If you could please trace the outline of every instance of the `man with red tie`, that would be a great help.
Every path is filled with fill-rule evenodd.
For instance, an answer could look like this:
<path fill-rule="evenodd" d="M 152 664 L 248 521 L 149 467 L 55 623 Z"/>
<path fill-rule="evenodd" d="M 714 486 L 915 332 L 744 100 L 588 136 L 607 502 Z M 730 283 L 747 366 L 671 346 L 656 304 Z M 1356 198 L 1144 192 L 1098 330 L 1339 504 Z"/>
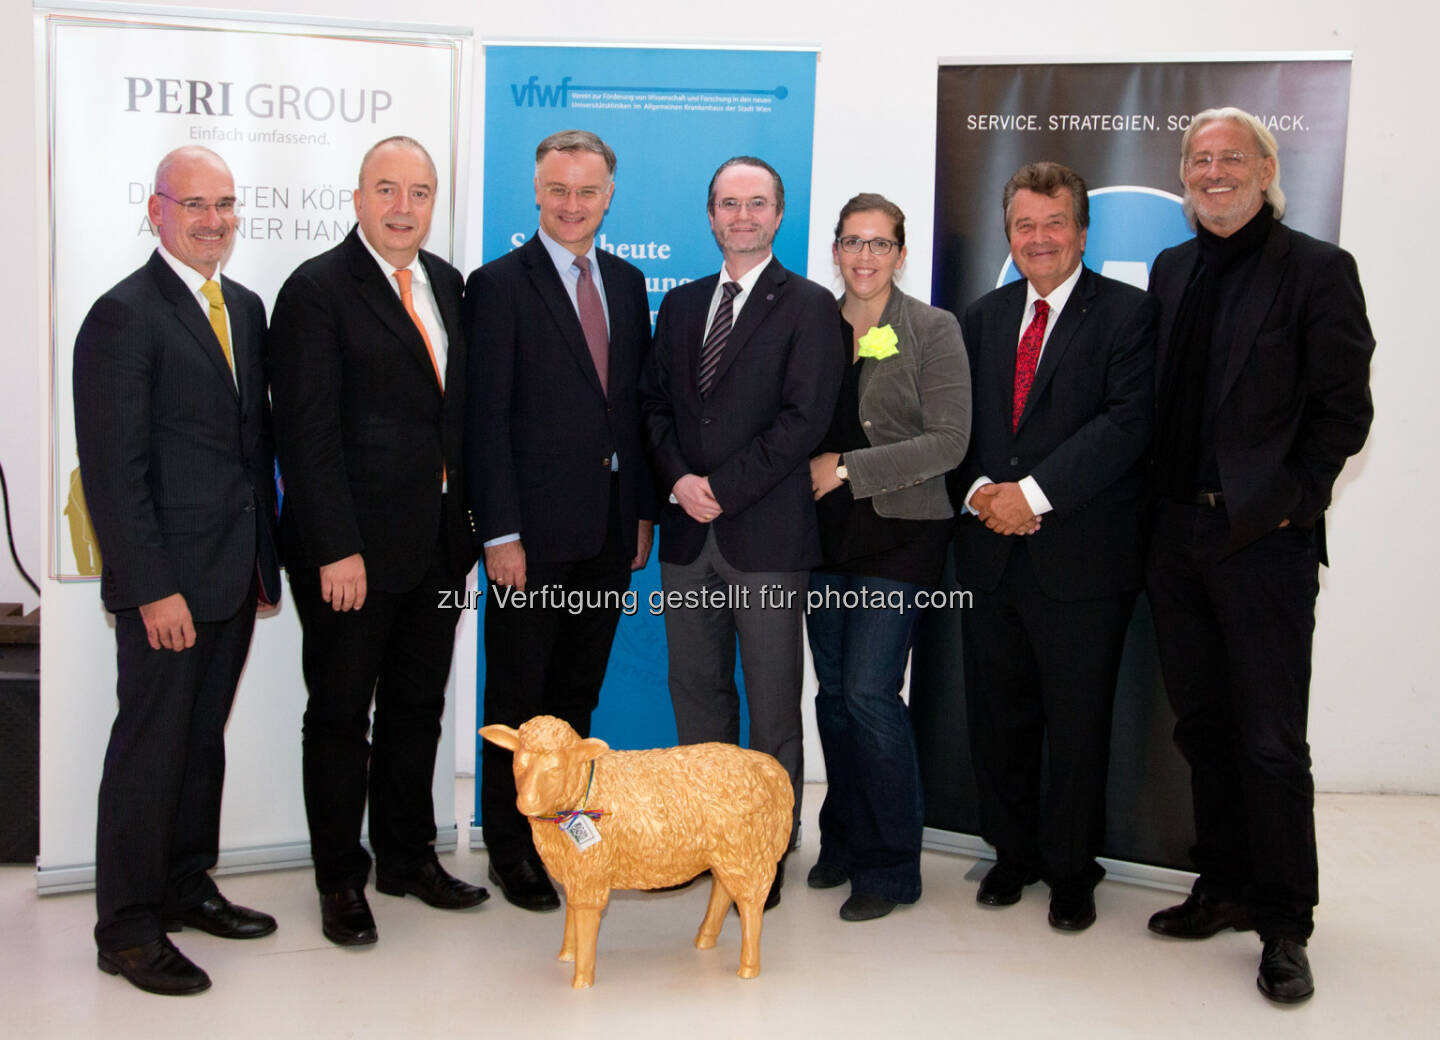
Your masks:
<path fill-rule="evenodd" d="M 363 159 L 354 199 L 358 225 L 338 246 L 298 267 L 278 294 L 267 344 L 279 463 L 286 486 L 280 523 L 283 554 L 303 632 L 302 666 L 309 695 L 302 734 L 304 794 L 325 936 L 341 946 L 375 943 L 378 929 L 363 892 L 372 862 L 360 839 L 368 793 L 370 843 L 375 853 L 376 888 L 389 895 L 413 894 L 432 906 L 451 910 L 479 905 L 489 893 L 449 875 L 436 860 L 432 783 L 457 615 L 440 593 L 461 589 L 476 556 L 464 509 L 464 472 L 461 460 L 466 364 L 459 272 L 421 247 L 429 232 L 438 177 L 427 151 L 413 139 L 393 136 L 374 145 Z"/>
<path fill-rule="evenodd" d="M 996 848 L 997 862 L 980 885 L 976 901 L 995 908 L 1016 903 L 1026 885 L 1042 878 L 1051 886 L 1050 924 L 1059 930 L 1081 931 L 1095 921 L 1094 889 L 1104 871 L 1095 860 L 1103 844 L 1111 710 L 1125 634 L 1141 579 L 1140 507 L 1144 457 L 1151 420 L 1155 307 L 1143 291 L 1093 273 L 1082 265 L 1088 222 L 1087 187 L 1075 172 L 1054 162 L 1027 164 L 1008 181 L 1002 197 L 1012 259 L 1023 277 L 973 302 L 961 321 L 972 369 L 973 421 L 969 453 L 960 471 L 965 507 L 957 522 L 957 579 L 974 597 L 963 618 L 967 710 L 984 837 Z M 1042 757 L 1048 748 L 1048 785 L 1042 783 Z"/>

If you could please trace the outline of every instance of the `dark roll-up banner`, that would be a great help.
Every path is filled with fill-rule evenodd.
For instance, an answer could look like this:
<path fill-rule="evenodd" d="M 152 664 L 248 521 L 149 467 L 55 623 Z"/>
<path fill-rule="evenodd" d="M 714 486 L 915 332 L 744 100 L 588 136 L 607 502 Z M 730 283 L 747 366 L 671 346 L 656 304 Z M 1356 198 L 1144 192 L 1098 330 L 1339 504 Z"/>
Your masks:
<path fill-rule="evenodd" d="M 1193 113 L 1212 107 L 1235 106 L 1257 114 L 1277 138 L 1288 225 L 1332 242 L 1338 240 L 1348 112 L 1349 54 L 1245 56 L 1245 60 L 983 65 L 941 64 L 938 75 L 936 194 L 932 302 L 957 314 L 985 293 L 1020 276 L 1009 259 L 1001 202 L 1004 184 L 1021 165 L 1038 160 L 1056 160 L 1077 170 L 1091 189 L 1091 220 L 1084 263 L 1097 272 L 1144 288 L 1156 253 L 1193 235 L 1182 213 L 1179 143 Z M 1112 872 L 1145 878 L 1145 866 L 1188 870 L 1193 829 L 1188 769 L 1170 740 L 1173 718 L 1161 684 L 1148 605 L 1142 594 L 1131 622 L 1115 700 L 1105 854 Z M 931 611 L 921 625 L 912 666 L 911 699 L 926 795 L 928 842 L 939 847 L 976 848 L 980 822 L 966 723 L 960 614 Z M 947 572 L 946 588 L 964 588 L 964 577 Z"/>

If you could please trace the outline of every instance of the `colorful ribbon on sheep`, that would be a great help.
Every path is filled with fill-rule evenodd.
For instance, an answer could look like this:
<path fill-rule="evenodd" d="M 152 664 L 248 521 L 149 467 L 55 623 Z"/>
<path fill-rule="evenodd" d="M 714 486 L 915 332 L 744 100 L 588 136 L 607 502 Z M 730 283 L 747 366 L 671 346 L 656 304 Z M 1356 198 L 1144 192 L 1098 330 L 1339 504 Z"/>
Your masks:
<path fill-rule="evenodd" d="M 579 809 L 562 810 L 553 815 L 539 816 L 538 819 L 549 822 L 554 822 L 563 828 L 566 823 L 578 816 L 585 816 L 597 822 L 605 815 L 610 815 L 609 811 L 587 809 L 588 801 L 593 783 L 595 764 L 592 758 L 588 775 L 586 790 Z"/>

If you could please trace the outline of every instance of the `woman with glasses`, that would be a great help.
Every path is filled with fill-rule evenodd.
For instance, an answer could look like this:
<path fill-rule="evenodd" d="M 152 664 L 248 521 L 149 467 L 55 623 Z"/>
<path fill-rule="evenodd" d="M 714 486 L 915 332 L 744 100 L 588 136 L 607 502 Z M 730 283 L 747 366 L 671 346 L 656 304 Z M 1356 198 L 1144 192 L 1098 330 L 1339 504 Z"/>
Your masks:
<path fill-rule="evenodd" d="M 816 709 L 829 786 L 820 814 L 821 852 L 807 879 L 813 889 L 852 885 L 839 916 L 848 922 L 875 919 L 919 898 L 923 803 L 914 737 L 901 687 L 920 613 L 940 576 L 954 516 L 943 475 L 959 464 L 967 446 L 970 424 L 969 366 L 956 317 L 905 295 L 893 282 L 906 257 L 903 211 L 879 194 L 863 193 L 849 200 L 841 210 L 832 251 L 846 288 L 838 306 L 852 333 L 854 351 L 828 433 L 810 464 L 819 517 L 824 563 L 811 573 L 807 631 L 819 685 Z"/>

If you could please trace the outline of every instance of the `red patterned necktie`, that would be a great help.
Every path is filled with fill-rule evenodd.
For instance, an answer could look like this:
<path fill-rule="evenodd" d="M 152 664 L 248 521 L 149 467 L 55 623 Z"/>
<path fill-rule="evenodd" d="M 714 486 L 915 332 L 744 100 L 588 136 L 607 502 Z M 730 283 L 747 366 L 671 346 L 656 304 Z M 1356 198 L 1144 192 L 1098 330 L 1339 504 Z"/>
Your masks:
<path fill-rule="evenodd" d="M 1033 383 L 1044 337 L 1050 308 L 1046 301 L 1037 299 L 1035 303 L 1035 315 L 1019 342 L 1016 359 L 1013 400 L 1012 431 L 1018 430 L 1018 425 Z"/>
<path fill-rule="evenodd" d="M 608 330 L 602 303 L 591 272 L 589 257 L 577 256 L 573 261 L 579 272 L 577 291 L 578 310 L 582 328 L 603 392 L 608 395 Z"/>

